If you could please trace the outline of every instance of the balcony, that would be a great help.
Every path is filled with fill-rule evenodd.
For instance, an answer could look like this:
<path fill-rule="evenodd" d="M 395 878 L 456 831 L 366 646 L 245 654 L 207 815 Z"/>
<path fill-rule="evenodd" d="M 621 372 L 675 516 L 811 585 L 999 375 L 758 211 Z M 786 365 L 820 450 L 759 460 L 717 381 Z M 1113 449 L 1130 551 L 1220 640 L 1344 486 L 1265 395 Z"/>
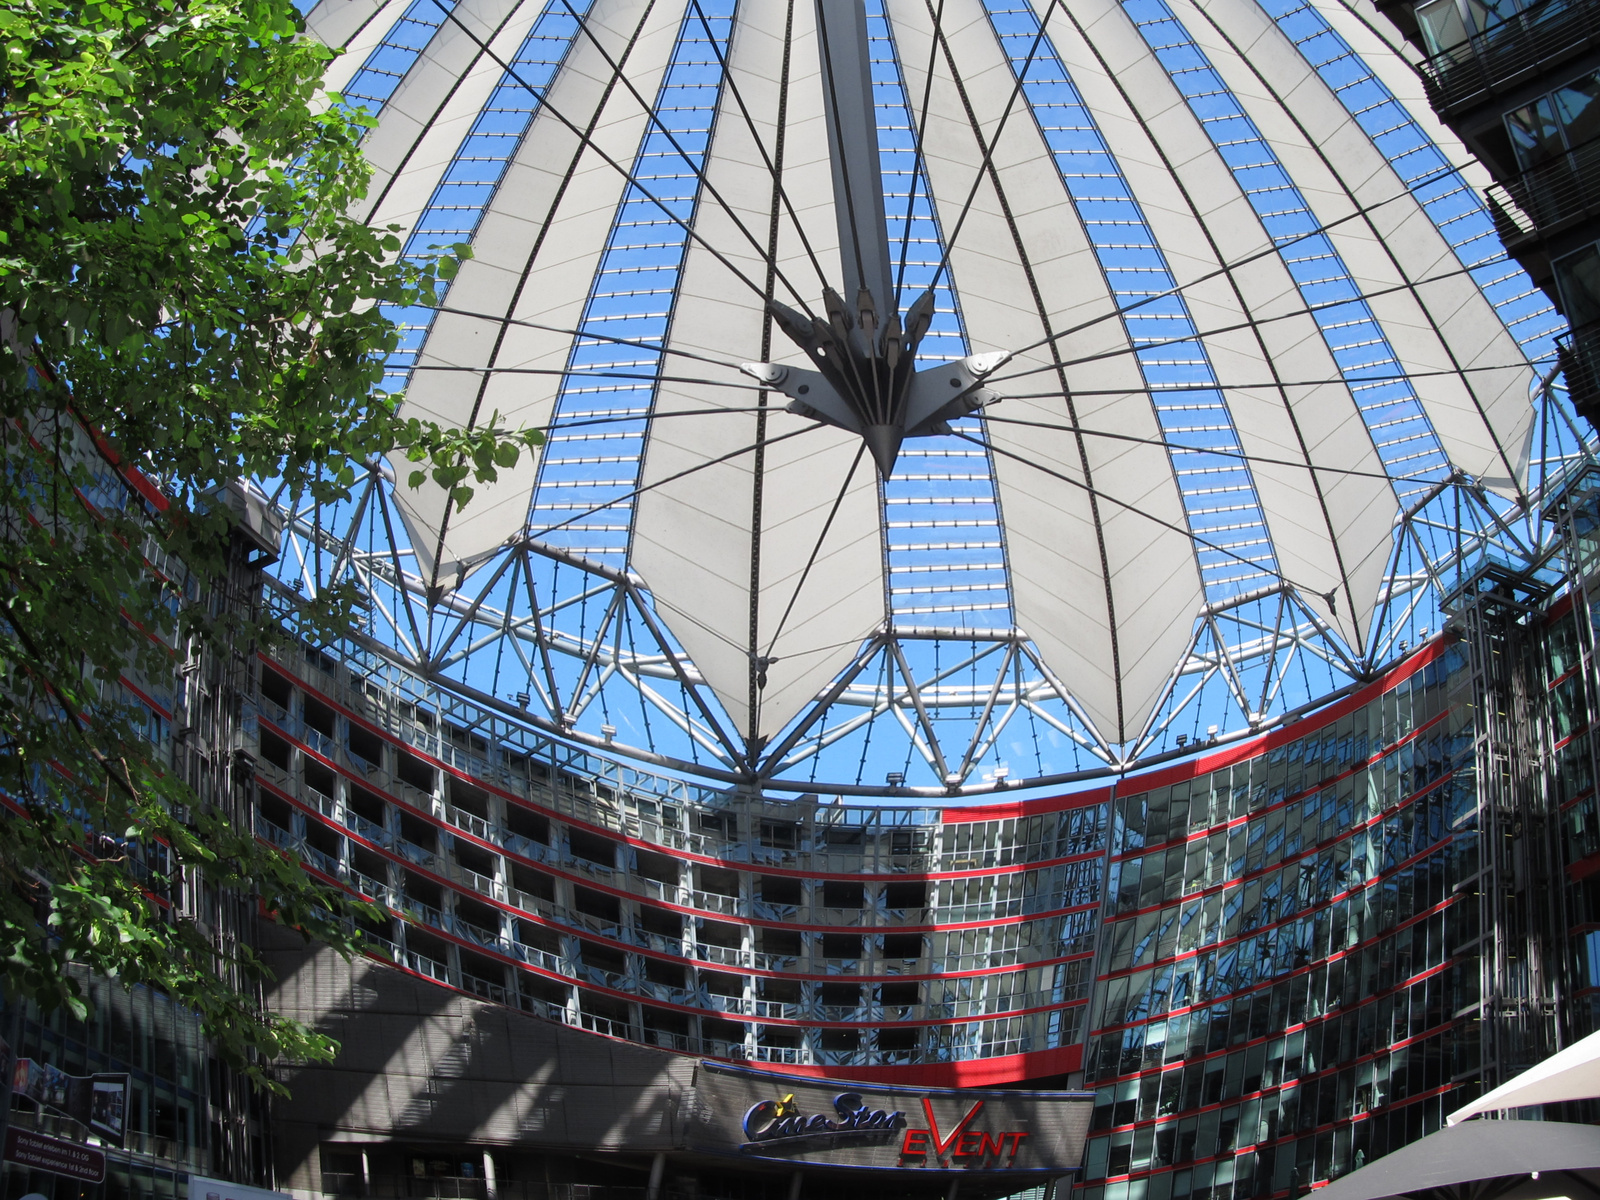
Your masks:
<path fill-rule="evenodd" d="M 523 1010 L 557 1023 L 568 1023 L 568 1013 L 565 1006 L 520 992 L 517 996 L 517 1004 Z"/>
<path fill-rule="evenodd" d="M 515 1002 L 504 986 L 478 977 L 464 971 L 461 974 L 461 989 L 498 1004 L 514 1004 Z"/>
<path fill-rule="evenodd" d="M 509 942 L 500 932 L 478 925 L 459 916 L 454 916 L 454 928 L 457 935 L 478 945 L 508 952 Z"/>
<path fill-rule="evenodd" d="M 740 915 L 740 897 L 695 889 L 688 892 L 689 902 L 697 909 L 731 915 Z"/>
<path fill-rule="evenodd" d="M 274 845 L 286 850 L 297 851 L 300 844 L 291 832 L 273 823 L 257 812 L 255 825 L 257 835 Z"/>
<path fill-rule="evenodd" d="M 403 838 L 397 838 L 395 844 L 395 849 L 404 858 L 427 869 L 442 873 L 442 869 L 439 860 L 434 852 Z"/>
<path fill-rule="evenodd" d="M 682 937 L 675 937 L 646 930 L 635 926 L 626 931 L 623 939 L 641 947 L 680 957 L 686 955 Z"/>
<path fill-rule="evenodd" d="M 749 969 L 754 966 L 754 954 L 737 947 L 727 947 L 711 943 L 695 942 L 695 955 L 700 961 L 725 966 L 739 967 Z"/>
<path fill-rule="evenodd" d="M 486 842 L 498 843 L 502 840 L 498 827 L 492 825 L 485 819 L 447 804 L 445 808 L 445 819 L 451 824 Z"/>
<path fill-rule="evenodd" d="M 584 1029 L 622 1039 L 630 1039 L 631 1033 L 629 1025 L 625 1022 L 587 1012 L 580 1012 L 579 1023 Z"/>
<path fill-rule="evenodd" d="M 1561 339 L 1559 353 L 1570 399 L 1578 413 L 1592 424 L 1600 423 L 1600 323 L 1592 323 L 1572 330 Z"/>
<path fill-rule="evenodd" d="M 447 985 L 451 984 L 450 974 L 447 965 L 413 951 L 404 950 L 402 959 L 403 965 L 411 970 Z"/>
<path fill-rule="evenodd" d="M 757 1045 L 753 1051 L 745 1051 L 746 1055 L 756 1061 L 780 1063 L 790 1065 L 800 1065 L 808 1062 L 808 1057 L 805 1051 L 799 1047 Z"/>
<path fill-rule="evenodd" d="M 567 974 L 568 970 L 561 957 L 548 951 L 527 945 L 519 941 L 514 941 L 506 944 L 511 955 L 521 961 L 556 974 Z"/>
<path fill-rule="evenodd" d="M 339 804 L 335 798 L 324 793 L 308 782 L 303 781 L 299 794 L 302 802 L 325 817 L 336 822 L 340 821 Z"/>
<path fill-rule="evenodd" d="M 342 874 L 340 863 L 337 857 L 306 843 L 298 846 L 298 852 L 305 861 L 326 875 L 337 878 Z"/>
<path fill-rule="evenodd" d="M 389 892 L 387 884 L 367 876 L 352 868 L 347 868 L 344 872 L 344 876 L 350 884 L 354 887 L 363 895 L 381 903 L 387 903 Z"/>
<path fill-rule="evenodd" d="M 1426 60 L 1420 68 L 1430 104 L 1444 116 L 1511 89 L 1592 47 L 1600 36 L 1600 7 L 1583 0 L 1544 0 L 1509 18 Z"/>
<path fill-rule="evenodd" d="M 392 845 L 395 836 L 387 829 L 347 809 L 345 822 L 348 828 L 358 836 L 373 845 L 387 847 Z"/>
<path fill-rule="evenodd" d="M 452 863 L 453 874 L 458 881 L 480 894 L 503 901 L 507 898 L 508 892 L 505 885 L 494 878 L 472 870 L 457 863 Z"/>
<path fill-rule="evenodd" d="M 1600 211 L 1600 141 L 1590 141 L 1559 157 L 1527 171 L 1514 179 L 1491 184 L 1486 193 L 1497 232 L 1507 247 L 1515 253 L 1519 245 L 1547 235 L 1566 223 Z"/>
<path fill-rule="evenodd" d="M 653 1028 L 647 1025 L 643 1031 L 643 1042 L 647 1044 L 685 1053 L 693 1052 L 698 1046 L 698 1040 L 684 1034 Z"/>

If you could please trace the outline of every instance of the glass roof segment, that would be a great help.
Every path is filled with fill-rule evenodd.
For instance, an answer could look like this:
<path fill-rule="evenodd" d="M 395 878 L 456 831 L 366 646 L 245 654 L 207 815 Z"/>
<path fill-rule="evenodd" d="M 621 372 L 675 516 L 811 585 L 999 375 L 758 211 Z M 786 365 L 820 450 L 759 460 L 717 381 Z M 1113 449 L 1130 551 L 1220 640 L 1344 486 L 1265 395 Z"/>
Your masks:
<path fill-rule="evenodd" d="M 379 114 L 454 7 L 454 0 L 414 0 L 368 55 L 357 72 L 342 89 L 342 95 L 348 106 L 365 108 L 375 116 Z"/>
<path fill-rule="evenodd" d="M 914 439 L 902 446 L 902 467 L 882 483 L 886 550 L 890 575 L 889 609 L 896 619 L 912 625 L 954 625 L 1007 630 L 1013 622 L 993 472 L 980 421 L 968 417 L 955 424 L 961 437 L 937 436 Z M 962 358 L 971 351 L 960 321 L 959 304 L 944 259 L 944 241 L 917 148 L 916 126 L 892 36 L 880 0 L 869 0 L 867 15 L 889 245 L 901 310 L 931 286 L 937 295 L 932 323 L 919 348 L 919 365 Z"/>
<path fill-rule="evenodd" d="M 540 89 L 546 87 L 571 46 L 589 0 L 549 0 L 467 133 L 406 241 L 403 254 L 421 262 L 458 243 L 470 243 L 510 161 L 522 143 L 541 102 Z M 431 328 L 437 310 L 413 309 L 389 314 L 403 327 L 401 344 L 386 364 L 385 383 L 392 390 L 402 390 L 409 384 L 418 352 Z M 401 64 L 392 53 L 381 59 L 377 50 L 356 78 L 358 83 L 376 60 L 397 69 Z M 432 4 L 440 18 L 432 28 L 436 32 L 448 9 L 440 9 L 435 0 L 419 0 L 413 9 Z M 372 96 L 367 107 L 379 109 L 394 87 L 390 84 L 387 93 Z M 363 98 L 347 91 L 346 101 L 359 104 Z M 409 10 L 396 29 L 415 19 Z"/>
<path fill-rule="evenodd" d="M 1100 299 L 1092 319 L 1117 329 L 1097 344 L 1129 366 L 1093 418 L 1073 417 L 1049 355 L 1070 358 L 1059 337 L 1037 371 L 994 384 L 1009 401 L 954 423 L 954 435 L 909 439 L 894 473 L 876 486 L 876 525 L 849 527 L 880 556 L 883 626 L 859 643 L 832 632 L 840 665 L 810 703 L 772 735 L 751 740 L 684 648 L 685 622 L 706 621 L 740 661 L 755 618 L 669 606 L 633 573 L 640 497 L 671 483 L 643 466 L 663 429 L 711 429 L 678 419 L 686 401 L 728 413 L 726 444 L 749 482 L 752 462 L 773 462 L 774 429 L 791 439 L 784 452 L 834 435 L 798 426 L 778 408 L 757 421 L 758 388 L 736 371 L 761 346 L 732 348 L 687 365 L 680 347 L 712 344 L 683 339 L 704 289 L 685 286 L 698 253 L 750 258 L 729 205 L 767 221 L 765 198 L 746 204 L 736 185 L 772 192 L 773 219 L 786 230 L 830 204 L 801 139 L 813 0 L 795 0 L 780 36 L 797 72 L 789 88 L 790 146 L 781 188 L 764 175 L 774 143 L 736 163 L 730 71 L 751 81 L 753 38 L 772 36 L 775 13 L 721 0 L 615 0 L 603 16 L 564 0 L 363 2 L 393 26 L 367 54 L 346 92 L 359 92 L 388 122 L 419 82 L 438 87 L 450 37 L 478 71 L 497 70 L 454 153 L 430 143 L 438 174 L 405 219 L 405 253 L 470 239 L 476 256 L 467 270 L 511 270 L 532 303 L 494 303 L 475 321 L 501 338 L 533 330 L 545 341 L 520 356 L 462 352 L 461 320 L 442 335 L 443 312 L 480 307 L 484 274 L 415 315 L 413 337 L 390 365 L 396 385 L 417 367 L 410 392 L 475 387 L 450 403 L 487 410 L 522 403 L 553 436 L 521 495 L 523 519 L 433 575 L 411 548 L 400 510 L 417 519 L 404 482 L 378 468 L 354 502 L 324 510 L 295 507 L 279 575 L 288 593 L 352 581 L 365 597 L 364 653 L 385 653 L 482 704 L 589 745 L 605 745 L 722 786 L 740 779 L 781 791 L 991 791 L 999 782 L 1035 783 L 1151 756 L 1258 724 L 1329 695 L 1437 627 L 1439 589 L 1474 554 L 1531 559 L 1543 530 L 1513 497 L 1443 482 L 1453 453 L 1416 366 L 1391 332 L 1394 311 L 1328 218 L 1340 184 L 1357 210 L 1359 184 L 1273 141 L 1297 115 L 1266 85 L 1235 94 L 1253 66 L 1229 48 L 1227 31 L 1253 22 L 1290 39 L 1343 118 L 1356 122 L 1497 307 L 1502 321 L 1534 356 L 1545 353 L 1557 319 L 1501 254 L 1481 205 L 1448 156 L 1338 32 L 1353 36 L 1348 12 L 1323 14 L 1314 5 L 1092 0 L 1072 10 L 1017 0 L 868 0 L 867 23 L 891 261 L 902 309 L 932 281 L 937 303 L 923 365 L 959 359 L 973 349 L 1026 350 L 1028 309 L 1015 338 L 996 340 L 995 289 L 970 254 L 996 205 L 1020 214 L 1012 224 L 1021 254 L 1050 262 L 1051 248 L 1031 240 L 1054 223 L 1081 232 L 1087 274 L 1069 278 Z M 1026 547 L 1019 563 L 1014 510 L 1036 500 L 999 468 L 1007 417 L 1043 396 L 1057 431 L 1082 422 L 1080 442 L 1102 439 L 1119 406 L 1153 413 L 1143 461 L 1166 461 L 1186 559 L 1199 561 L 1204 605 L 1143 730 L 1108 742 L 1076 702 L 1083 680 L 1059 670 L 1018 617 L 1017 571 L 1040 578 Z M 1251 265 L 1228 259 L 1210 197 L 1175 216 L 1152 164 L 1174 146 L 1170 125 L 1146 124 L 1163 88 L 1207 136 L 1190 139 L 1184 157 L 1212 160 L 1231 182 L 1285 286 L 1269 303 L 1240 294 L 1255 359 L 1235 355 L 1185 228 L 1193 227 L 1230 278 Z M 1335 551 L 1364 540 L 1378 547 L 1348 575 L 1371 612 L 1354 624 L 1307 573 L 1309 535 L 1294 528 L 1296 479 L 1377 489 L 1412 512 L 1395 528 L 1374 508 L 1364 533 L 1331 519 L 1323 535 Z M 1365 459 L 1332 438 L 1274 451 L 1263 433 L 1259 396 L 1286 409 L 1335 388 L 1349 406 Z M 964 104 L 980 155 L 993 137 L 990 191 L 955 194 L 950 163 L 923 144 L 930 120 L 944 120 L 944 149 Z M 861 582 L 839 572 L 835 538 L 862 510 L 838 508 L 838 522 L 816 526 L 782 550 L 827 592 Z M 506 220 L 555 228 L 563 196 L 579 202 L 586 240 L 514 249 Z M 1584 452 L 1547 404 L 1535 423 L 1531 476 Z M 1299 320 L 1327 367 L 1296 372 L 1272 341 L 1285 322 Z M 747 82 L 748 129 L 776 131 L 768 95 Z M 1072 629 L 1085 597 L 1063 587 L 1068 640 L 1092 643 L 1094 623 Z M 644 69 L 598 48 L 654 38 Z M 527 171 L 559 184 L 555 199 L 529 198 Z M 748 643 L 752 700 L 759 701 L 762 647 Z M 749 507 L 748 494 L 701 494 L 733 513 Z M 777 289 L 820 286 L 791 263 Z M 1147 77 L 1116 97 L 1129 54 Z M 987 305 L 987 341 L 972 335 L 971 304 Z M 1035 142 L 1050 185 L 1016 155 Z M 1069 486 L 1080 460 L 1044 460 Z M 928 27 L 949 62 L 930 74 Z M 784 512 L 781 487 L 765 498 L 769 523 Z M 1113 471 L 1091 485 L 1113 496 L 1125 482 Z M 717 549 L 730 576 L 758 570 Z M 495 495 L 463 520 L 487 521 Z M 651 536 L 671 544 L 657 507 Z"/>
<path fill-rule="evenodd" d="M 653 104 L 653 113 L 630 173 L 632 184 L 617 211 L 572 349 L 542 458 L 528 523 L 530 537 L 614 568 L 625 567 L 632 507 L 661 357 L 646 348 L 663 344 L 700 191 L 705 152 L 718 107 L 734 3 L 730 0 L 693 0 L 682 21 L 670 63 Z"/>
<path fill-rule="evenodd" d="M 1553 338 L 1565 325 L 1546 295 L 1503 250 L 1483 200 L 1370 67 L 1314 6 L 1297 0 L 1262 0 L 1264 9 L 1362 127 L 1418 199 L 1533 360 L 1547 360 L 1554 352 Z"/>
<path fill-rule="evenodd" d="M 1045 35 L 1031 6 L 987 0 L 985 7 L 1094 248 L 1132 344 L 1173 462 L 1209 600 L 1221 601 L 1276 579 L 1277 563 L 1250 471 L 1203 343 L 1155 237 L 1051 40 Z"/>
<path fill-rule="evenodd" d="M 1403 502 L 1449 474 L 1449 462 L 1410 382 L 1397 377 L 1405 373 L 1357 285 L 1288 172 L 1201 49 L 1163 0 L 1130 0 L 1124 7 L 1221 155 L 1275 241 L 1305 301 L 1321 328 L 1340 370 L 1355 392 L 1377 448 Z"/>

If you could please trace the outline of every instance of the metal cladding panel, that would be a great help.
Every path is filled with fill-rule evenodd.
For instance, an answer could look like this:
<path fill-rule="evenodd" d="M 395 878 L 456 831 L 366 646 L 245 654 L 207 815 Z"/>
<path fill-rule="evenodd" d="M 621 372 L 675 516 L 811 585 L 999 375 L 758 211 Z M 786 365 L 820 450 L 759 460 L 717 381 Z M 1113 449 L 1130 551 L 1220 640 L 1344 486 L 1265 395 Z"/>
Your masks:
<path fill-rule="evenodd" d="M 816 1079 L 705 1062 L 700 1065 L 691 1095 L 684 1099 L 682 1135 L 686 1149 L 753 1160 L 877 1169 L 899 1173 L 934 1171 L 981 1175 L 1018 1172 L 1055 1175 L 1078 1169 L 1093 1107 L 1093 1093 L 918 1089 Z"/>
<path fill-rule="evenodd" d="M 276 1010 L 332 1032 L 342 1044 L 334 1063 L 290 1068 L 284 1076 L 296 1099 L 279 1123 L 372 1136 L 470 1140 L 494 1143 L 640 1150 L 671 1149 L 679 1142 L 675 1123 L 679 1100 L 691 1077 L 693 1060 L 536 1019 L 511 1008 L 482 1002 L 393 968 L 364 961 L 347 962 L 327 948 L 305 949 L 298 936 L 271 925 L 264 937 L 278 979 L 269 1001 Z"/>
<path fill-rule="evenodd" d="M 278 1122 L 285 1145 L 309 1145 L 343 1136 L 452 1140 L 533 1147 L 644 1152 L 682 1150 L 743 1160 L 755 1168 L 801 1163 L 899 1171 L 1060 1174 L 1078 1169 L 1092 1109 L 1092 1094 L 928 1088 L 826 1079 L 705 1062 L 544 1021 L 370 961 L 347 961 L 325 947 L 306 948 L 296 933 L 268 925 L 263 947 L 277 977 L 268 1000 L 274 1010 L 333 1034 L 342 1044 L 335 1062 L 291 1067 L 282 1076 L 295 1097 Z M 813 1124 L 797 1137 L 772 1128 L 768 1117 L 818 1117 L 838 1123 L 864 1107 L 856 1130 L 833 1131 Z M 750 1137 L 746 1125 L 774 1136 Z"/>

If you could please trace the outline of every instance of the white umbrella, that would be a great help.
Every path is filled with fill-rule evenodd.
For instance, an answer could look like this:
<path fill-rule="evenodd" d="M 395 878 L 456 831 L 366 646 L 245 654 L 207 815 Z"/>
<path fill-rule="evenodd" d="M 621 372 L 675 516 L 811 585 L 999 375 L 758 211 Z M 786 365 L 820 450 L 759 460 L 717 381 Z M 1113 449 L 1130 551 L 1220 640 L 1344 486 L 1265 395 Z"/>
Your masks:
<path fill-rule="evenodd" d="M 1548 1200 L 1593 1196 L 1600 1179 L 1600 1127 L 1560 1122 L 1493 1122 L 1468 1128 L 1445 1129 L 1403 1147 L 1315 1192 L 1316 1200 Z"/>
<path fill-rule="evenodd" d="M 1447 1116 L 1447 1125 L 1453 1125 L 1484 1112 L 1543 1104 L 1600 1097 L 1600 1032 L 1579 1041 Z"/>

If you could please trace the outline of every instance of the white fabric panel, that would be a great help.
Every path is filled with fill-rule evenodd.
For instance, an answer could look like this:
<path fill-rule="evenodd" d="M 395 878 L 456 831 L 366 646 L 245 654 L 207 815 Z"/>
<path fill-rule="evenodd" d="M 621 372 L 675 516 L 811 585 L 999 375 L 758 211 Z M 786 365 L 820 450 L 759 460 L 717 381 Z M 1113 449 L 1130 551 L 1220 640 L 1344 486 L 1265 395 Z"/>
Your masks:
<path fill-rule="evenodd" d="M 1566 1102 L 1600 1097 L 1600 1033 L 1593 1033 L 1568 1046 L 1462 1107 L 1446 1115 L 1446 1126 L 1453 1126 L 1477 1114 L 1542 1104 Z"/>
<path fill-rule="evenodd" d="M 324 77 L 324 87 L 338 91 L 358 69 L 368 50 L 382 40 L 383 35 L 406 10 L 411 0 L 328 0 L 320 0 L 306 16 L 306 33 L 325 45 L 345 51 L 344 55 L 333 62 Z"/>
<path fill-rule="evenodd" d="M 756 392 L 664 382 L 655 403 L 664 412 L 705 411 L 707 416 L 655 421 L 645 455 L 630 564 L 644 579 L 669 623 L 741 732 L 771 737 L 832 679 L 885 616 L 876 472 L 857 437 L 786 414 L 782 395 L 770 392 L 766 437 L 800 434 L 766 449 L 758 481 L 754 453 L 704 465 L 756 442 L 756 416 L 719 413 L 718 409 L 752 406 Z M 776 150 L 786 4 L 770 2 L 741 6 L 729 53 L 730 83 L 724 89 L 696 216 L 696 231 L 737 269 L 737 274 L 697 243 L 687 251 L 663 374 L 743 378 L 669 351 L 689 351 L 728 363 L 763 360 L 762 297 L 738 277 L 765 286 L 765 249 L 774 194 L 769 161 Z M 812 3 L 795 0 L 782 184 L 796 211 L 779 217 L 778 299 L 819 312 L 822 286 L 841 277 Z M 767 358 L 806 365 L 801 352 L 774 327 Z M 772 658 L 754 715 L 749 700 L 757 656 Z M 795 217 L 820 261 L 823 279 L 803 252 Z M 756 128 L 760 147 L 733 96 L 735 86 Z M 751 537 L 760 485 L 759 546 Z M 752 581 L 751 557 L 759 553 L 759 577 Z"/>
<path fill-rule="evenodd" d="M 591 285 L 647 119 L 639 103 L 622 87 L 606 92 L 613 73 L 593 39 L 580 35 L 551 87 L 530 131 L 479 225 L 472 259 L 464 263 L 448 294 L 448 305 L 483 317 L 439 313 L 417 364 L 562 370 L 573 339 L 567 335 L 498 322 L 499 315 L 567 330 L 579 324 Z M 395 489 L 424 579 L 448 586 L 524 527 L 538 465 L 526 454 L 491 485 L 477 485 L 474 500 L 458 514 L 431 480 L 418 489 Z M 486 382 L 470 373 L 418 370 L 406 394 L 403 413 L 454 427 L 472 427 L 498 411 L 503 428 L 546 426 L 560 386 L 560 376 L 501 373 Z M 646 0 L 599 0 L 590 11 L 587 25 L 613 61 L 622 60 L 640 94 L 653 98 L 672 51 L 682 10 Z M 595 121 L 587 143 L 554 113 L 581 130 Z M 395 468 L 403 480 L 413 467 L 395 455 Z"/>
<path fill-rule="evenodd" d="M 1359 289 L 1368 294 L 1458 271 L 1459 259 L 1376 147 L 1286 37 L 1254 3 L 1212 3 L 1201 12 L 1184 0 L 1172 0 L 1174 11 L 1201 46 L 1297 184 L 1317 220 L 1324 225 L 1369 206 L 1367 216 L 1330 228 L 1329 237 Z M 1468 375 L 1442 374 L 1417 379 L 1413 385 L 1451 461 L 1503 495 L 1518 495 L 1525 480 L 1533 423 L 1529 392 L 1533 371 L 1490 304 L 1467 275 L 1457 274 L 1371 299 L 1368 303 L 1406 373 L 1427 373 L 1494 365 L 1512 369 Z"/>
<path fill-rule="evenodd" d="M 1343 0 L 1338 4 L 1318 6 L 1317 12 L 1360 57 L 1367 68 L 1405 108 L 1421 130 L 1459 172 L 1467 185 L 1479 196 L 1495 180 L 1492 174 L 1464 145 L 1453 130 L 1441 120 L 1428 101 L 1420 73 L 1413 64 L 1421 62 L 1425 56 L 1401 36 L 1391 22 L 1380 14 L 1371 0 Z"/>
<path fill-rule="evenodd" d="M 1244 194 L 1133 25 L 1113 0 L 1082 0 L 1069 15 L 1045 0 L 1035 0 L 1037 8 L 1054 14 L 1046 29 L 1096 120 L 1175 277 L 1187 285 L 1183 295 L 1224 394 L 1251 471 L 1281 570 L 1353 647 L 1362 647 L 1388 558 L 1398 504 L 1354 399 L 1345 385 L 1281 388 L 1228 386 L 1337 378 L 1338 370 L 1311 316 L 1282 316 L 1302 306 L 1298 291 L 1271 243 Z M 1254 329 L 1236 328 L 1249 320 L 1273 317 Z M 1218 271 L 1228 263 L 1247 263 L 1226 276 Z M 1093 44 L 1084 39 L 1074 17 L 1092 32 Z"/>
<path fill-rule="evenodd" d="M 402 241 L 410 235 L 452 160 L 504 73 L 501 63 L 511 61 L 544 5 L 544 0 L 488 0 L 497 11 L 479 15 L 495 19 L 496 33 L 488 42 L 492 53 L 486 54 L 456 26 L 447 22 L 394 94 L 377 129 L 373 130 L 363 147 L 375 174 L 368 195 L 367 223 L 380 227 L 395 225 Z"/>
<path fill-rule="evenodd" d="M 988 425 L 1006 531 L 1017 624 L 1032 638 L 1054 673 L 1069 687 L 1105 737 L 1118 742 L 1138 734 L 1190 637 L 1203 598 L 1198 570 L 1167 454 L 1157 446 L 998 423 Z M 1016 90 L 1014 76 L 976 0 L 946 0 L 942 24 L 966 95 L 984 136 L 980 145 L 942 51 L 936 63 L 924 144 L 926 168 L 944 234 L 951 242 L 951 273 L 974 352 L 1018 348 L 1050 333 L 1102 316 L 1117 307 L 1036 126 L 1020 108 L 1006 122 L 992 160 L 1004 200 L 986 176 L 958 233 L 956 223 L 988 144 Z M 1158 442 L 1162 436 L 1150 405 L 1138 395 L 1143 379 L 1131 353 L 1114 353 L 1065 369 L 1068 394 L 1127 388 L 1131 395 L 1081 395 L 1074 399 L 1004 400 L 995 410 L 996 416 L 1086 427 Z M 922 97 L 931 36 L 930 19 L 922 0 L 889 0 L 908 95 Z M 1118 320 L 1102 320 L 1056 343 L 1056 355 L 1068 361 L 1127 348 L 1126 335 Z M 1050 362 L 1049 347 L 1019 355 L 1000 375 Z M 1061 376 L 1048 372 L 1033 375 L 1015 391 L 1039 392 L 1056 386 Z M 1026 248 L 1032 279 L 1019 261 L 1018 241 Z"/>
<path fill-rule="evenodd" d="M 451 11 L 466 29 L 447 18 L 396 88 L 380 115 L 379 125 L 363 141 L 363 152 L 374 170 L 363 218 L 373 225 L 401 224 L 403 237 L 409 233 L 443 173 L 504 71 L 495 60 L 511 61 L 545 0 L 464 0 Z M 484 53 L 480 42 L 489 45 L 493 56 Z"/>

